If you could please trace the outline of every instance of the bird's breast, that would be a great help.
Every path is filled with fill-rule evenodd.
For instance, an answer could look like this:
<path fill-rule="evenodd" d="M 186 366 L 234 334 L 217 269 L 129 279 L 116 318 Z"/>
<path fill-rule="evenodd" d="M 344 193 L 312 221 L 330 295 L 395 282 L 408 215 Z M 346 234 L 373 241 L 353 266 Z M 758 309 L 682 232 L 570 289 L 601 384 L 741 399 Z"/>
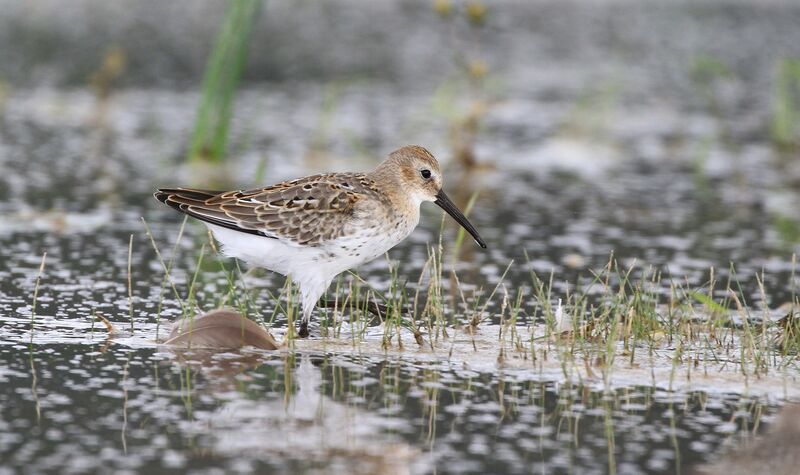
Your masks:
<path fill-rule="evenodd" d="M 329 246 L 330 251 L 339 258 L 352 262 L 354 266 L 371 260 L 382 255 L 406 238 L 414 229 L 418 223 L 419 213 L 413 214 L 394 213 L 388 212 L 362 215 L 350 227 L 349 232 L 342 236 Z"/>

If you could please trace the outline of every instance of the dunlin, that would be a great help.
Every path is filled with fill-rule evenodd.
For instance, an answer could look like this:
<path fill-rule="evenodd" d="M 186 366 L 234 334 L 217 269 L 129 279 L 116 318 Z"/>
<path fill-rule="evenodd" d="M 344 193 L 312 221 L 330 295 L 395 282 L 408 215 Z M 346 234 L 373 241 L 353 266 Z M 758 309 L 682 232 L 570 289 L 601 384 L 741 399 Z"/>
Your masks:
<path fill-rule="evenodd" d="M 432 201 L 442 208 L 470 233 L 481 248 L 487 246 L 473 226 L 442 190 L 442 179 L 439 164 L 429 151 L 419 146 L 407 146 L 393 152 L 373 171 L 366 173 L 326 173 L 300 178 L 253 190 L 223 192 L 181 188 L 159 190 L 153 195 L 160 201 L 181 212 L 203 221 L 221 244 L 224 254 L 290 277 L 299 285 L 302 298 L 302 317 L 298 334 L 303 337 L 308 336 L 308 324 L 313 310 L 335 276 L 383 254 L 407 237 L 418 224 L 421 202 Z"/>

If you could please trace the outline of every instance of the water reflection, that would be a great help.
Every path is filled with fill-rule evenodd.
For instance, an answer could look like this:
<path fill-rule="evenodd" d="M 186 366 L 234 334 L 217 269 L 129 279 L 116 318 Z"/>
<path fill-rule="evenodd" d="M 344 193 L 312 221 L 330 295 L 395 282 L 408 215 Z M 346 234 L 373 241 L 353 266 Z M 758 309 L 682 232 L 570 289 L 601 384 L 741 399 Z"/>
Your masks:
<path fill-rule="evenodd" d="M 249 398 L 232 398 L 212 413 L 194 417 L 194 423 L 212 432 L 213 448 L 219 453 L 267 453 L 291 458 L 301 452 L 311 459 L 322 461 L 340 457 L 376 465 L 393 474 L 413 463 L 434 466 L 441 472 L 487 471 L 486 458 L 491 453 L 495 458 L 491 468 L 524 473 L 533 465 L 549 473 L 576 470 L 636 473 L 635 467 L 645 467 L 647 473 L 668 473 L 706 454 L 691 449 L 691 440 L 716 427 L 729 424 L 722 412 L 747 405 L 748 411 L 739 411 L 733 420 L 747 428 L 762 409 L 760 403 L 738 402 L 736 397 L 709 405 L 707 395 L 699 394 L 680 397 L 633 387 L 614 394 L 599 393 L 580 386 L 554 385 L 519 379 L 514 375 L 492 375 L 459 371 L 437 365 L 419 365 L 415 368 L 392 361 L 318 355 L 285 355 L 247 373 L 234 371 L 225 375 L 203 369 L 211 388 L 221 389 L 220 378 Z M 256 393 L 266 386 L 276 390 L 273 399 L 264 401 Z M 284 433 L 283 439 L 275 443 L 268 433 Z M 736 429 L 732 427 L 722 431 L 719 442 Z M 706 447 L 714 443 L 706 437 Z"/>
<path fill-rule="evenodd" d="M 419 458 L 421 451 L 387 432 L 397 422 L 366 410 L 358 405 L 339 401 L 324 393 L 326 383 L 319 367 L 315 366 L 308 355 L 301 356 L 295 366 L 295 356 L 289 355 L 284 359 L 283 397 L 261 398 L 251 384 L 249 388 L 243 387 L 242 382 L 251 378 L 258 380 L 264 372 L 247 375 L 237 372 L 223 376 L 217 371 L 213 379 L 218 390 L 220 377 L 228 380 L 231 388 L 237 387 L 249 397 L 236 397 L 219 405 L 213 412 L 195 413 L 190 430 L 210 434 L 210 448 L 215 454 L 263 458 L 295 458 L 304 464 L 340 473 L 382 473 L 389 474 L 420 473 L 425 465 Z"/>
<path fill-rule="evenodd" d="M 28 389 L 0 394 L 0 455 L 8 467 L 34 470 L 146 470 L 168 467 L 187 469 L 216 467 L 227 471 L 359 473 L 482 473 L 489 471 L 512 473 L 671 473 L 707 459 L 717 448 L 754 429 L 764 414 L 771 415 L 777 410 L 769 401 L 735 395 L 683 394 L 643 387 L 631 387 L 599 392 L 584 386 L 539 381 L 528 373 L 510 370 L 489 373 L 439 361 L 416 361 L 395 357 L 347 355 L 320 352 L 171 350 L 158 346 L 114 344 L 104 354 L 87 345 L 34 343 L 31 361 L 14 357 L 20 344 L 0 345 L 0 356 L 7 364 L 0 374 L 3 387 Z M 32 378 L 32 364 L 38 371 L 38 380 Z"/>

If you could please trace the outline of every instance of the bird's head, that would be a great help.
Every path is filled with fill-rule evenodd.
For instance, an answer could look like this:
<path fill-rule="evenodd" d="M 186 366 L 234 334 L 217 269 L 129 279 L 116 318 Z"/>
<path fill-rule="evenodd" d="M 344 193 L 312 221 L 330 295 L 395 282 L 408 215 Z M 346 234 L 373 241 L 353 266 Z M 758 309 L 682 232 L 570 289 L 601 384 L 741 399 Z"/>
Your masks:
<path fill-rule="evenodd" d="M 439 164 L 430 152 L 420 146 L 405 146 L 391 153 L 385 163 L 393 168 L 402 185 L 403 191 L 419 203 L 426 201 L 435 201 L 442 187 L 442 179 Z"/>
<path fill-rule="evenodd" d="M 401 185 L 402 192 L 411 198 L 418 205 L 425 201 L 432 201 L 442 208 L 466 230 L 467 230 L 481 247 L 486 248 L 486 245 L 474 227 L 458 208 L 448 197 L 442 189 L 442 178 L 439 163 L 429 151 L 422 147 L 410 144 L 391 153 L 387 159 L 380 167 L 398 179 Z"/>

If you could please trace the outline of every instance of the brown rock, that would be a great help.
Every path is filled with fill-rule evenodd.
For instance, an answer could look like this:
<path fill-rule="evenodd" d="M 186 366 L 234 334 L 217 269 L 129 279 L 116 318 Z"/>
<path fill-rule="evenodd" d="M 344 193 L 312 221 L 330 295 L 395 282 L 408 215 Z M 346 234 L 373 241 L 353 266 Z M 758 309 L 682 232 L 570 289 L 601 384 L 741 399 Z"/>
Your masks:
<path fill-rule="evenodd" d="M 163 343 L 169 345 L 184 347 L 237 349 L 247 346 L 268 350 L 278 349 L 281 345 L 265 330 L 259 325 L 233 310 L 229 309 L 217 309 L 193 318 L 184 318 L 175 323 L 169 337 Z"/>

